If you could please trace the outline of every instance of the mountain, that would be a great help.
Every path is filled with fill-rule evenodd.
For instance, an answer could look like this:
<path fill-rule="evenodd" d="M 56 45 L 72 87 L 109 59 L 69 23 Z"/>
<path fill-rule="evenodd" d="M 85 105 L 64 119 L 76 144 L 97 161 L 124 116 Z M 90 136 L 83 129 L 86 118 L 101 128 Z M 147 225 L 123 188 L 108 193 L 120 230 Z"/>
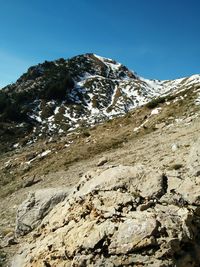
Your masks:
<path fill-rule="evenodd" d="M 169 99 L 184 91 L 191 90 L 195 92 L 198 90 L 200 82 L 200 75 L 196 75 L 186 78 L 162 81 L 145 79 L 140 77 L 121 64 L 113 60 L 92 54 L 87 54 L 74 57 L 70 59 L 60 59 L 50 62 L 46 61 L 43 63 L 29 68 L 27 72 L 20 77 L 16 82 L 2 89 L 0 95 L 0 126 L 1 140 L 4 144 L 4 135 L 10 143 L 12 135 L 13 144 L 17 143 L 18 139 L 24 137 L 24 142 L 27 143 L 35 142 L 39 138 L 56 134 L 62 134 L 80 127 L 86 127 L 122 115 L 135 108 L 143 105 L 156 98 L 169 96 Z"/>
<path fill-rule="evenodd" d="M 199 219 L 200 213 L 200 142 L 199 138 L 200 124 L 200 76 L 196 75 L 186 78 L 164 81 L 143 79 L 117 62 L 91 54 L 85 54 L 68 60 L 60 59 L 53 62 L 45 62 L 31 68 L 13 84 L 6 87 L 0 92 L 0 255 L 0 266 L 26 267 L 45 266 L 161 266 L 191 266 L 200 267 L 200 223 Z"/>

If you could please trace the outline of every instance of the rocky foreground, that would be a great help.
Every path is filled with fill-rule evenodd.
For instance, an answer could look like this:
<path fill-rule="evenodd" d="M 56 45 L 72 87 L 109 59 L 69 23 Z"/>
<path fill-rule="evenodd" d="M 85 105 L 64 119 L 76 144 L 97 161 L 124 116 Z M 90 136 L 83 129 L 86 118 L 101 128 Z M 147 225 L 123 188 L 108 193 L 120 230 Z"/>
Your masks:
<path fill-rule="evenodd" d="M 82 128 L 65 136 L 57 135 L 32 142 L 15 143 L 11 151 L 2 153 L 0 161 L 0 181 L 2 188 L 0 192 L 0 266 L 10 266 L 12 260 L 12 267 L 73 266 L 172 266 L 180 267 L 185 266 L 200 266 L 199 258 L 200 200 L 200 147 L 199 134 L 200 128 L 199 95 L 198 80 L 196 85 L 189 78 L 180 83 L 191 83 L 191 88 L 183 86 L 179 93 L 168 98 L 158 98 L 122 117 L 116 118 L 90 128 Z M 16 227 L 14 222 L 17 209 Z M 22 203 L 29 191 L 28 198 Z"/>
<path fill-rule="evenodd" d="M 67 266 L 163 266 L 200 266 L 200 260 L 200 182 L 200 143 L 198 139 L 195 144 L 190 148 L 190 152 L 186 161 L 185 172 L 177 173 L 169 175 L 159 169 L 140 164 L 129 166 L 105 164 L 107 160 L 103 160 L 97 165 L 103 165 L 85 174 L 75 188 L 49 191 L 32 194 L 18 209 L 16 233 L 19 237 L 29 233 L 13 261 L 12 267 Z"/>

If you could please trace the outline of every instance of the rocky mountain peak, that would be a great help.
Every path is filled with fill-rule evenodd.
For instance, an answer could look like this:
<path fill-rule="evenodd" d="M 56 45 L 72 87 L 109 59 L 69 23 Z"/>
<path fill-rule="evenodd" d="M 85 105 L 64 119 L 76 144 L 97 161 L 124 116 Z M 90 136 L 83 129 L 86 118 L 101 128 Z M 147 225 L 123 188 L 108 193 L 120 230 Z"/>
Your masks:
<path fill-rule="evenodd" d="M 40 137 L 63 133 L 75 130 L 80 127 L 87 127 L 122 115 L 133 109 L 143 105 L 156 98 L 176 95 L 182 91 L 195 88 L 198 89 L 199 81 L 199 75 L 170 81 L 149 80 L 137 76 L 125 66 L 111 59 L 99 56 L 91 53 L 88 53 L 67 59 L 60 58 L 54 61 L 46 61 L 35 66 L 30 67 L 15 83 L 4 88 L 0 93 L 0 121 L 11 124 L 13 128 L 17 127 L 17 131 L 22 128 L 22 133 L 26 132 L 26 136 L 28 136 L 28 142 L 34 142 Z"/>
<path fill-rule="evenodd" d="M 123 79 L 128 78 L 132 79 L 137 78 L 128 68 L 121 64 L 111 59 L 105 58 L 91 53 L 88 53 L 80 55 L 70 58 L 72 59 L 67 59 L 61 58 L 57 60 L 53 61 L 46 61 L 35 66 L 30 67 L 27 72 L 20 77 L 17 81 L 18 83 L 25 82 L 29 80 L 35 80 L 40 77 L 47 78 L 49 73 L 53 74 L 57 74 L 59 77 L 58 73 L 63 72 L 70 74 L 74 80 L 78 81 L 84 77 L 89 76 L 100 76 L 105 78 L 114 79 Z"/>

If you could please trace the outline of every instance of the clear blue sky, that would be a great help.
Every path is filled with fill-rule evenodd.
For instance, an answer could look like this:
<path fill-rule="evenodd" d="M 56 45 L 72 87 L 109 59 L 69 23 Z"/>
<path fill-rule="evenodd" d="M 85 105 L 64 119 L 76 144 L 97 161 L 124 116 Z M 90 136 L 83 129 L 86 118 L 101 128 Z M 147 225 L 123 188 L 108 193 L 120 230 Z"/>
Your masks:
<path fill-rule="evenodd" d="M 68 58 L 82 53 L 91 52 L 117 60 L 144 77 L 148 78 L 169 79 L 200 73 L 200 0 L 195 0 L 0 0 L 0 87 L 14 81 L 32 65 L 48 60 L 53 60 L 61 57 Z"/>

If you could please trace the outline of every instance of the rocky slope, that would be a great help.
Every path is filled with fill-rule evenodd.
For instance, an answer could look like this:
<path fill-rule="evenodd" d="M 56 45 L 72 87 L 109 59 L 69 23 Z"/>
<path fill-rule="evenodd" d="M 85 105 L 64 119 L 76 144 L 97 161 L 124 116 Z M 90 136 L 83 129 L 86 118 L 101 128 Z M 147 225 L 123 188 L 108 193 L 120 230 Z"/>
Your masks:
<path fill-rule="evenodd" d="M 85 160 L 77 159 L 64 171 L 60 164 L 57 171 L 55 164 L 50 173 L 43 176 L 41 170 L 45 168 L 46 164 L 52 165 L 54 161 L 60 162 L 62 158 L 66 160 L 70 152 L 69 148 L 60 149 L 61 139 L 57 144 L 57 150 L 52 154 L 46 154 L 42 161 L 32 162 L 26 174 L 29 178 L 34 170 L 37 176 L 42 178 L 40 182 L 22 188 L 2 199 L 0 204 L 1 218 L 1 237 L 5 233 L 1 245 L 8 254 L 16 250 L 15 246 L 18 242 L 21 248 L 13 261 L 13 266 L 130 266 L 193 266 L 199 266 L 199 235 L 199 177 L 199 149 L 200 111 L 198 106 L 191 106 L 180 113 L 175 109 L 180 100 L 172 105 L 174 119 L 166 120 L 166 110 L 171 105 L 161 104 L 159 114 L 150 116 L 145 128 L 141 127 L 134 133 L 134 124 L 125 120 L 118 121 L 117 127 L 125 132 L 127 140 L 123 140 L 122 145 L 91 157 L 87 159 L 94 137 L 98 143 L 97 131 L 94 135 L 91 130 L 90 143 L 87 138 L 79 146 L 80 153 L 85 147 L 90 148 L 84 156 Z M 12 234 L 13 215 L 18 205 L 29 191 L 32 192 L 18 210 L 16 236 Z M 8 158 L 16 164 L 16 157 L 30 155 L 30 151 L 36 148 L 33 144 L 26 150 L 18 151 L 17 155 L 8 155 L 3 162 L 7 163 Z M 112 124 L 106 126 L 106 132 L 104 125 L 98 126 L 103 129 L 99 138 L 108 137 L 116 132 Z M 53 208 L 57 200 L 62 200 L 65 193 L 67 199 Z M 136 136 L 131 138 L 128 134 L 129 127 Z M 87 172 L 76 186 L 82 172 Z M 9 170 L 14 173 L 16 166 L 9 166 Z M 156 128 L 149 132 L 152 122 Z M 181 108 L 185 107 L 187 102 L 183 102 Z M 70 192 L 73 184 L 74 193 Z M 99 159 L 103 154 L 106 158 Z M 42 193 L 41 188 L 47 188 Z M 72 145 L 71 150 L 77 149 Z M 54 188 L 49 190 L 50 186 Z"/>
<path fill-rule="evenodd" d="M 199 89 L 200 77 L 198 74 L 191 77 L 170 81 L 147 80 L 136 75 L 121 64 L 109 59 L 92 54 L 85 54 L 67 60 L 61 59 L 51 62 L 45 62 L 31 68 L 17 80 L 17 82 L 4 88 L 1 92 L 0 97 L 0 119 L 1 143 L 5 144 L 2 149 L 7 146 L 11 148 L 37 141 L 40 138 L 64 133 L 82 127 L 90 126 L 127 113 L 129 111 L 146 103 L 155 98 L 168 95 L 169 99 L 182 91 L 192 90 L 195 94 Z"/>
<path fill-rule="evenodd" d="M 164 173 L 160 170 L 147 165 L 137 164 L 130 166 L 110 166 L 100 167 L 95 170 L 87 172 L 66 199 L 59 204 L 40 222 L 40 226 L 28 237 L 13 261 L 13 267 L 56 266 L 163 266 L 199 266 L 200 244 L 200 238 L 199 234 L 200 226 L 199 218 L 200 214 L 199 206 L 200 192 L 199 176 L 200 170 L 200 143 L 199 138 L 192 146 L 184 167 L 187 172 L 171 172 Z M 32 223 L 36 218 L 30 218 L 30 214 L 34 214 L 39 201 L 31 203 L 30 199 L 22 204 L 18 212 L 17 235 L 23 235 L 35 228 Z M 44 205 L 40 200 L 39 212 Z M 106 160 L 100 161 L 98 165 L 105 164 Z"/>
<path fill-rule="evenodd" d="M 2 95 L 17 106 L 18 96 L 21 102 L 19 117 L 14 119 L 6 108 L 1 114 L 1 145 L 6 144 L 5 135 L 13 150 L 1 154 L 0 163 L 0 215 L 0 266 L 21 266 L 151 266 L 199 266 L 200 243 L 199 202 L 200 147 L 199 142 L 200 116 L 199 75 L 173 81 L 153 81 L 142 79 L 118 63 L 92 54 L 88 54 L 71 59 L 44 63 L 32 68 L 14 84 L 5 88 Z M 58 120 L 56 126 L 52 128 L 51 124 L 62 110 L 65 116 Z M 80 119 L 93 126 L 87 128 L 81 127 Z M 70 112 L 77 106 L 81 106 L 81 113 Z M 99 106 L 93 107 L 94 95 L 98 98 Z M 43 111 L 52 106 L 52 111 L 43 117 Z M 63 96 L 62 85 L 59 80 L 66 81 Z M 56 81 L 56 87 L 50 85 L 52 81 Z M 66 129 L 62 128 L 63 123 L 69 125 Z M 119 90 L 112 89 L 116 84 Z M 55 87 L 59 94 L 55 96 Z M 105 123 L 98 124 L 99 120 Z"/>

